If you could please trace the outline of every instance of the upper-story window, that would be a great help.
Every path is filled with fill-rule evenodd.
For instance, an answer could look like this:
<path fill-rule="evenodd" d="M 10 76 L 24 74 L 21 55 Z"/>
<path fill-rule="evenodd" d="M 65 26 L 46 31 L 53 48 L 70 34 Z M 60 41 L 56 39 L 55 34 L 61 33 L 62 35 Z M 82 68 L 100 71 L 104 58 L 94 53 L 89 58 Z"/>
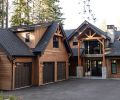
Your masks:
<path fill-rule="evenodd" d="M 26 33 L 25 42 L 30 42 L 30 33 Z"/>
<path fill-rule="evenodd" d="M 54 36 L 53 39 L 53 48 L 59 48 L 59 38 L 56 36 Z"/>
<path fill-rule="evenodd" d="M 79 45 L 78 44 L 78 42 L 77 37 L 74 37 L 73 42 L 73 46 Z"/>

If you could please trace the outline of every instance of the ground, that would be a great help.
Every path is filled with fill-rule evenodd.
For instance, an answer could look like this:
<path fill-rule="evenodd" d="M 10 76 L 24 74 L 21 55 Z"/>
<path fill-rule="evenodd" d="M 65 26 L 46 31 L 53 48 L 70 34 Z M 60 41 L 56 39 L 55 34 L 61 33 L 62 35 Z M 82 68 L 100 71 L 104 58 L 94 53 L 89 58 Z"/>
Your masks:
<path fill-rule="evenodd" d="M 109 79 L 105 80 L 97 79 L 70 79 L 70 80 L 59 82 L 51 84 L 38 87 L 31 87 L 14 91 L 4 91 L 3 93 L 4 95 L 8 95 L 13 94 L 11 95 L 16 95 L 22 98 L 22 100 L 120 100 L 120 80 L 115 80 Z"/>

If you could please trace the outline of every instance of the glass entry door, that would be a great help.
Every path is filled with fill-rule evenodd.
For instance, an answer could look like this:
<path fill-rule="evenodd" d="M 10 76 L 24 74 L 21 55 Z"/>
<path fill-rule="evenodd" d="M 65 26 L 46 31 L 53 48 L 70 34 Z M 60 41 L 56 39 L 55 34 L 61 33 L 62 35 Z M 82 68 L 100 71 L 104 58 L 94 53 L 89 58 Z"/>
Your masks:
<path fill-rule="evenodd" d="M 86 65 L 85 76 L 102 76 L 102 61 L 100 60 L 86 60 Z"/>
<path fill-rule="evenodd" d="M 91 68 L 92 76 L 102 76 L 102 61 L 98 60 L 92 60 L 91 63 Z"/>

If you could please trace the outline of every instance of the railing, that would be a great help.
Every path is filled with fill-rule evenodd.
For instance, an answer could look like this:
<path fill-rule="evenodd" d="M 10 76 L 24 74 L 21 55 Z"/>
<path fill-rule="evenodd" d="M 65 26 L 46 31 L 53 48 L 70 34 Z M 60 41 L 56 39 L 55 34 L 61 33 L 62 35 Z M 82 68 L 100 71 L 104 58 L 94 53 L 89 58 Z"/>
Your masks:
<path fill-rule="evenodd" d="M 84 54 L 84 57 L 102 57 L 104 55 L 102 54 Z"/>

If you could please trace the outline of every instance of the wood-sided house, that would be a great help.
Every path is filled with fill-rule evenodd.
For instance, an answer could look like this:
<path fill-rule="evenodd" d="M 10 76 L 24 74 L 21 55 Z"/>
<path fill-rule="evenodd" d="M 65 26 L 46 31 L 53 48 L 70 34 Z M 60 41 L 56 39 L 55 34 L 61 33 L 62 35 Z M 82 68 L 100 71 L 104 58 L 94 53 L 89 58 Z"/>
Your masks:
<path fill-rule="evenodd" d="M 32 25 L 25 25 L 9 28 L 11 29 L 0 29 L 0 89 L 3 90 L 13 90 L 18 88 L 27 87 L 33 85 L 41 85 L 62 80 L 68 79 L 69 67 L 69 58 L 71 54 L 71 50 L 69 45 L 67 42 L 65 34 L 61 25 L 56 22 L 51 22 L 53 23 L 47 23 Z"/>
<path fill-rule="evenodd" d="M 72 59 L 71 62 L 72 63 L 70 69 L 70 75 L 74 76 L 76 75 L 79 77 L 88 77 L 92 76 L 104 78 L 120 78 L 120 33 L 116 28 L 114 25 L 107 25 L 107 32 L 105 32 L 93 25 L 87 21 L 85 21 L 76 29 L 68 36 L 68 40 L 71 48 L 72 48 L 73 54 L 74 56 L 70 59 Z"/>

